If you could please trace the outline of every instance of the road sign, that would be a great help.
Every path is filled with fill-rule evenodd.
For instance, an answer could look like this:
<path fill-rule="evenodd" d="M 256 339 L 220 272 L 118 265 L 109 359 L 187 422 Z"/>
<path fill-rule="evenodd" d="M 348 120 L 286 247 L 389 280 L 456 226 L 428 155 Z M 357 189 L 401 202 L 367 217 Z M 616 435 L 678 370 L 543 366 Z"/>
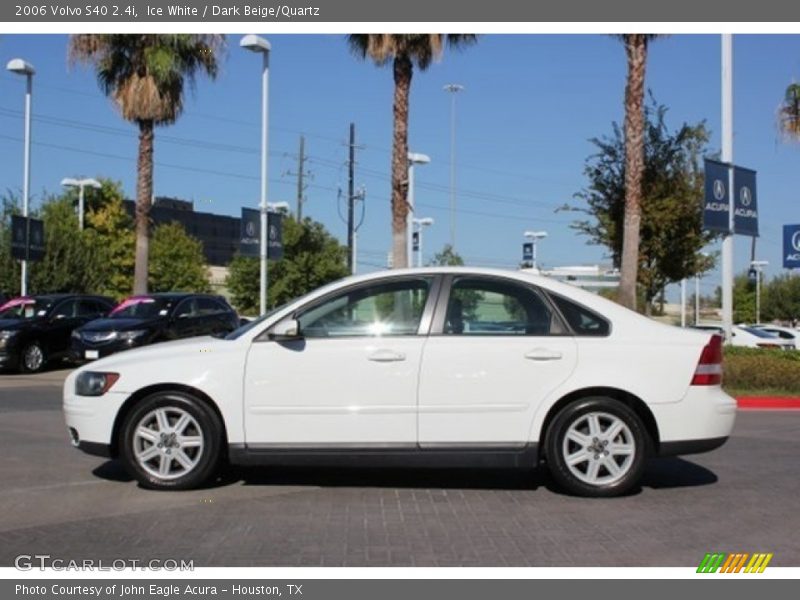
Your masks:
<path fill-rule="evenodd" d="M 783 267 L 789 269 L 800 268 L 800 224 L 783 225 Z"/>
<path fill-rule="evenodd" d="M 756 171 L 739 167 L 735 167 L 734 172 L 734 233 L 758 238 L 758 219 L 756 185 Z"/>
<path fill-rule="evenodd" d="M 241 256 L 260 257 L 260 210 L 242 207 L 240 229 L 240 252 Z M 283 257 L 282 227 L 283 214 L 275 212 L 268 212 L 268 234 L 267 251 L 269 259 L 276 260 Z"/>
<path fill-rule="evenodd" d="M 727 164 L 712 160 L 705 159 L 705 188 L 703 218 L 703 229 L 710 231 L 728 233 L 730 229 L 729 220 L 729 168 Z"/>
<path fill-rule="evenodd" d="M 523 261 L 528 262 L 533 260 L 533 242 L 524 242 L 523 245 Z"/>
<path fill-rule="evenodd" d="M 12 257 L 19 260 L 36 261 L 42 260 L 45 252 L 44 224 L 42 220 L 17 215 L 13 215 L 11 223 L 12 234 L 11 245 L 11 249 Z"/>

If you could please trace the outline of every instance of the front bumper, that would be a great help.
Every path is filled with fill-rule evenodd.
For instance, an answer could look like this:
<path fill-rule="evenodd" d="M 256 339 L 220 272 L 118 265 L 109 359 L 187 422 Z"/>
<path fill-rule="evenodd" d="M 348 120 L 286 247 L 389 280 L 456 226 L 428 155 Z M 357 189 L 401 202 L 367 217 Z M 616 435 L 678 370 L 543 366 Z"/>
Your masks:
<path fill-rule="evenodd" d="M 65 383 L 65 391 L 63 403 L 63 409 L 65 420 L 73 446 L 89 454 L 108 457 L 112 455 L 112 449 L 114 445 L 113 435 L 116 418 L 122 406 L 129 396 L 128 393 L 110 392 L 98 397 L 87 397 L 74 395 L 74 378 L 70 376 Z M 68 384 L 72 384 L 71 390 L 67 391 Z"/>

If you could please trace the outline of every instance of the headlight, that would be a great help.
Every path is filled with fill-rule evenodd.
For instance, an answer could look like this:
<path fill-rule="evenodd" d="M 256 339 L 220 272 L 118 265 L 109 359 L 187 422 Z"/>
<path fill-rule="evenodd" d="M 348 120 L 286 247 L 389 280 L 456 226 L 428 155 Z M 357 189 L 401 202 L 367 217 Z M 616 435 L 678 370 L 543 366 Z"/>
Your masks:
<path fill-rule="evenodd" d="M 0 330 L 0 339 L 4 340 L 12 337 L 18 333 L 18 331 L 16 330 Z"/>
<path fill-rule="evenodd" d="M 85 371 L 79 374 L 75 383 L 75 393 L 80 396 L 100 396 L 106 393 L 114 384 L 119 378 L 119 373 L 114 373 Z"/>
<path fill-rule="evenodd" d="M 131 330 L 131 331 L 118 332 L 118 339 L 125 341 L 131 341 L 139 338 L 147 334 L 147 330 Z"/>
<path fill-rule="evenodd" d="M 80 332 L 79 334 L 78 330 L 73 330 L 71 334 L 71 338 L 76 339 L 80 339 Z"/>

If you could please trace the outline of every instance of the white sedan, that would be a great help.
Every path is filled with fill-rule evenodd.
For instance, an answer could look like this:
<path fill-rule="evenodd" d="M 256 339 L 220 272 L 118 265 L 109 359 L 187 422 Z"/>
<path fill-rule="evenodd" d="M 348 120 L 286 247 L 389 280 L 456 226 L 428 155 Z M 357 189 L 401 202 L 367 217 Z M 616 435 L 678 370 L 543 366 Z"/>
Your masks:
<path fill-rule="evenodd" d="M 374 273 L 338 281 L 279 308 L 222 339 L 203 337 L 161 344 L 114 355 L 77 369 L 64 382 L 64 410 L 72 444 L 91 454 L 120 458 L 142 486 L 159 489 L 184 489 L 202 485 L 228 464 L 324 465 L 483 466 L 531 468 L 545 462 L 557 483 L 571 493 L 589 496 L 615 496 L 637 487 L 648 456 L 695 453 L 715 449 L 726 441 L 734 425 L 736 402 L 721 390 L 721 339 L 711 334 L 665 326 L 580 289 L 540 276 L 510 271 L 442 267 Z"/>

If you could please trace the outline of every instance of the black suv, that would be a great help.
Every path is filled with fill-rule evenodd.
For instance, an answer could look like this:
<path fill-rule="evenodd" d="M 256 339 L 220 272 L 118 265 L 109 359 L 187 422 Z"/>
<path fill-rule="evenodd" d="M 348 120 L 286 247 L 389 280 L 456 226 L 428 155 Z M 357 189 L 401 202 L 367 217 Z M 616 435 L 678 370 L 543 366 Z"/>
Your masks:
<path fill-rule="evenodd" d="M 113 299 L 100 296 L 65 294 L 52 294 L 21 297 L 11 300 L 0 307 L 0 368 L 18 369 L 23 372 L 36 372 L 42 370 L 48 361 L 66 357 L 70 349 L 70 335 L 75 328 L 105 315 L 114 307 Z"/>
<path fill-rule="evenodd" d="M 157 342 L 204 335 L 224 335 L 239 327 L 239 317 L 223 297 L 203 294 L 177 293 L 157 293 L 130 297 L 121 303 L 105 318 L 95 320 L 72 332 L 71 349 L 71 358 L 76 361 L 94 360 L 116 352 Z"/>

